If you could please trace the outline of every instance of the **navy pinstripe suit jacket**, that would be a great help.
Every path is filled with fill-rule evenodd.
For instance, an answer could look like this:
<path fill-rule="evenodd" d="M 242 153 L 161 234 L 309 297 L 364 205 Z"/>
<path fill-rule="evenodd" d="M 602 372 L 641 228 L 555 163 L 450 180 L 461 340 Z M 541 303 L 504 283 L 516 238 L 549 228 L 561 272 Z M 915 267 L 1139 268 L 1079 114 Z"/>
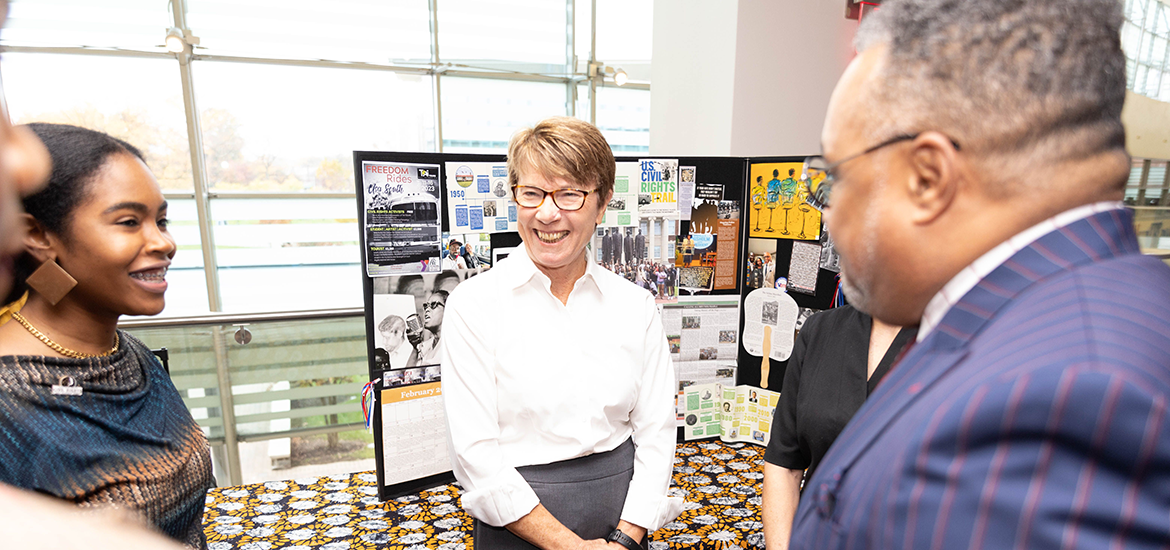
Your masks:
<path fill-rule="evenodd" d="M 988 275 L 945 315 L 939 326 L 906 354 L 846 427 L 805 489 L 795 520 L 792 548 L 947 548 L 1170 548 L 1170 275 L 1170 266 L 1140 253 L 1128 210 L 1099 213 L 1044 236 Z"/>

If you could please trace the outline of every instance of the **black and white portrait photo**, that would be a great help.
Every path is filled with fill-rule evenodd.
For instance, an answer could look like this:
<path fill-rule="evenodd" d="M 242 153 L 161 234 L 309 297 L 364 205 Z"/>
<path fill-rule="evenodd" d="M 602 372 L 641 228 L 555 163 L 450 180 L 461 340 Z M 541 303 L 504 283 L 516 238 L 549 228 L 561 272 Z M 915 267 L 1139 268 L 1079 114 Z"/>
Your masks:
<path fill-rule="evenodd" d="M 778 302 L 772 301 L 766 301 L 762 303 L 761 323 L 768 325 L 777 325 L 778 319 L 779 306 Z"/>

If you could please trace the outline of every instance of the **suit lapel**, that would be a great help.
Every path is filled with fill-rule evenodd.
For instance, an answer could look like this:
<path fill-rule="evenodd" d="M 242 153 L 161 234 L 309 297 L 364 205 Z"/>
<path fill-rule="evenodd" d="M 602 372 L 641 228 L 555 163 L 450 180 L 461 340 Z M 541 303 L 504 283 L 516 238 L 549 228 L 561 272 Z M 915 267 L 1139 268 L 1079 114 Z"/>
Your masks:
<path fill-rule="evenodd" d="M 833 492 L 844 473 L 920 395 L 954 367 L 967 353 L 967 345 L 1001 309 L 1036 282 L 1076 266 L 1121 255 L 1141 253 L 1133 230 L 1132 214 L 1127 210 L 1111 210 L 1093 215 L 1046 234 L 1015 254 L 981 281 L 948 311 L 935 330 L 913 348 L 896 364 L 837 439 L 810 484 L 820 479 L 826 484 L 821 488 Z"/>

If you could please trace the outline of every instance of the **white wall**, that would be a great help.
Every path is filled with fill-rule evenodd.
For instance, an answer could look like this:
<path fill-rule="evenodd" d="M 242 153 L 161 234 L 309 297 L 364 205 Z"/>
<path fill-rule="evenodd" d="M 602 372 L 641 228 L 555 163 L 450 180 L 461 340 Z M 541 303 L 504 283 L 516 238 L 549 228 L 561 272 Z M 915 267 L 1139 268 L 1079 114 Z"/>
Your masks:
<path fill-rule="evenodd" d="M 738 0 L 658 0 L 654 7 L 650 154 L 655 155 L 692 156 L 697 155 L 713 155 L 726 156 L 731 154 L 733 87 L 735 76 L 736 35 Z"/>
<path fill-rule="evenodd" d="M 1122 119 L 1126 129 L 1127 149 L 1131 155 L 1135 157 L 1161 159 L 1170 159 L 1170 103 L 1160 101 L 1127 91 L 1125 103 L 1122 114 Z"/>
<path fill-rule="evenodd" d="M 830 0 L 740 0 L 739 5 L 731 152 L 735 156 L 793 155 L 807 156 L 821 153 L 820 134 L 832 90 L 854 54 L 852 40 L 858 23 L 844 18 L 845 2 Z"/>
<path fill-rule="evenodd" d="M 655 3 L 650 153 L 654 155 L 733 155 L 806 155 L 819 153 L 820 131 L 831 91 L 853 54 L 851 42 L 857 23 L 844 18 L 844 3 L 827 0 L 668 0 Z"/>

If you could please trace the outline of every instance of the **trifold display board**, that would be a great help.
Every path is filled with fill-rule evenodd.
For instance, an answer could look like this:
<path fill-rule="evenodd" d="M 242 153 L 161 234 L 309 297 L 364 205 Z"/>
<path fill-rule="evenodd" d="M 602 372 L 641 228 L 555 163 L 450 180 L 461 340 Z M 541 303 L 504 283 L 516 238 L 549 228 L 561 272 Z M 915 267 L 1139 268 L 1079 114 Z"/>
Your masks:
<path fill-rule="evenodd" d="M 663 322 L 679 378 L 679 389 L 702 383 L 759 385 L 760 359 L 744 348 L 741 336 L 745 328 L 743 301 L 753 288 L 787 285 L 787 290 L 801 308 L 824 309 L 833 301 L 834 274 L 819 268 L 822 235 L 819 214 L 807 207 L 792 175 L 799 176 L 801 158 L 683 157 L 618 157 L 614 193 L 588 250 L 597 263 L 651 292 L 662 309 Z M 476 276 L 523 244 L 516 228 L 519 211 L 511 199 L 504 155 L 421 153 L 354 152 L 370 377 L 374 401 L 371 410 L 380 498 L 385 499 L 452 481 L 443 404 L 439 353 L 446 296 L 464 280 Z M 784 362 L 772 361 L 770 388 L 777 391 L 783 378 Z M 448 255 L 448 245 L 458 240 L 458 257 Z M 764 322 L 777 317 L 764 305 Z"/>

